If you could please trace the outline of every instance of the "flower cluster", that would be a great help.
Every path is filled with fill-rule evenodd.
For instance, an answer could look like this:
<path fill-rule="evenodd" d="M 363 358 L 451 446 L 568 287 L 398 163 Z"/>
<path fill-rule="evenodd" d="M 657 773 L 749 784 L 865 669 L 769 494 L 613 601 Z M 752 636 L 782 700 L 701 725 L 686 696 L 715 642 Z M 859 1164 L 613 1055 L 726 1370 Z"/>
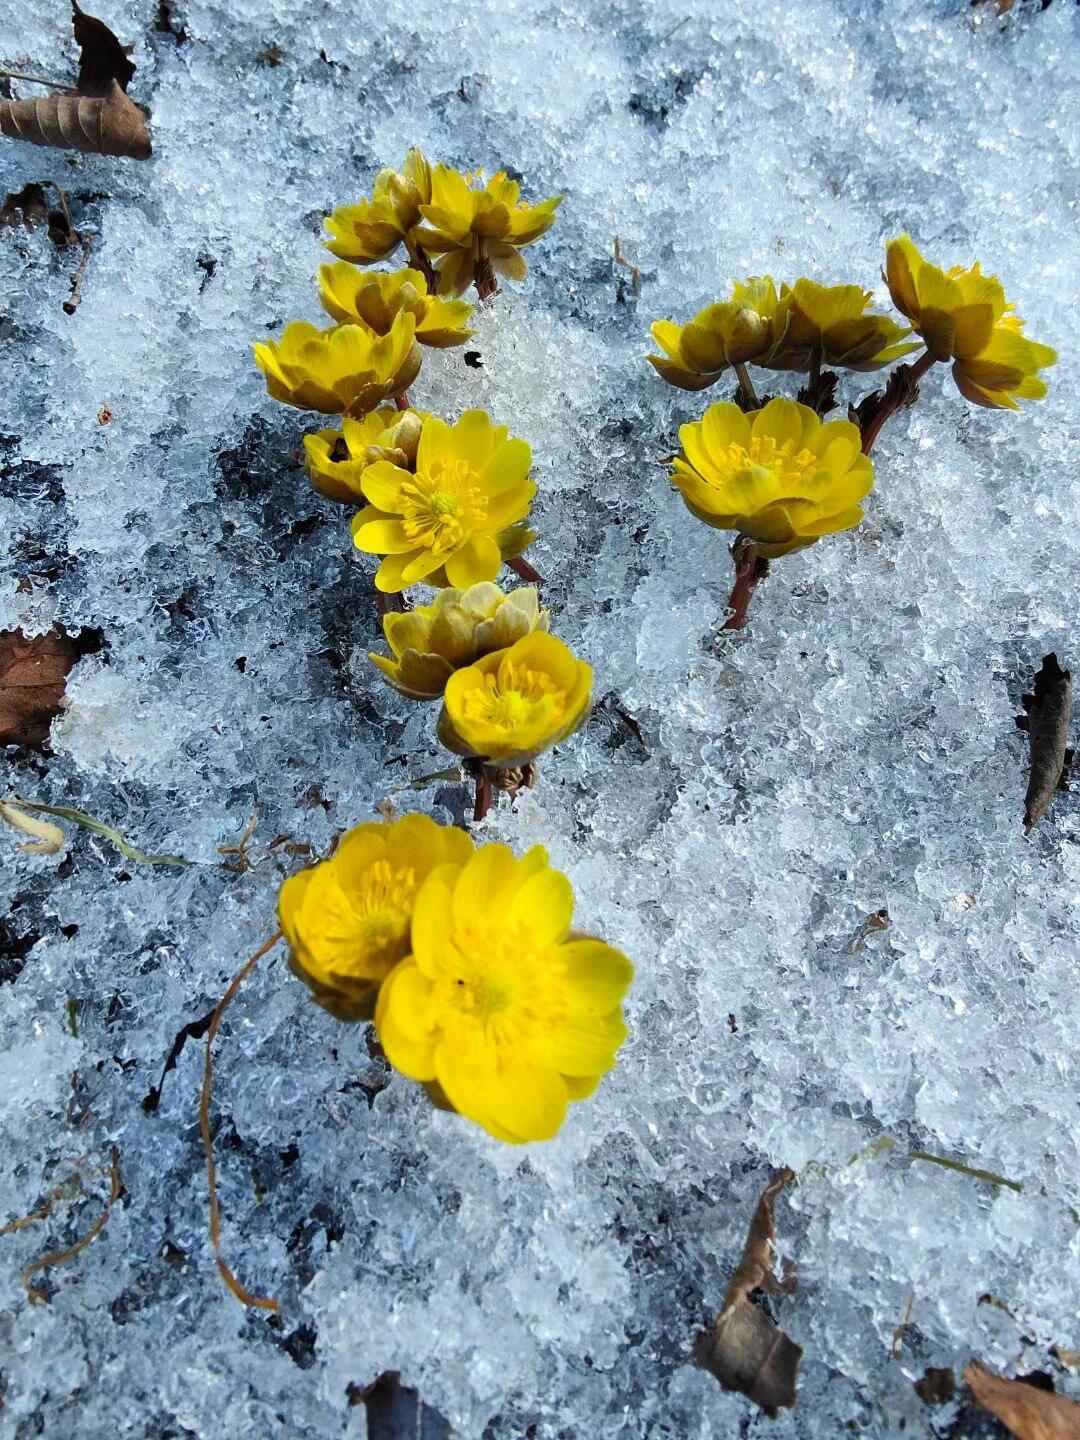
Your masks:
<path fill-rule="evenodd" d="M 654 322 L 651 333 L 664 354 L 646 357 L 667 382 L 687 390 L 700 390 L 715 384 L 726 371 L 754 363 L 767 369 L 805 371 L 823 363 L 854 370 L 875 370 L 920 347 L 903 343 L 912 330 L 869 308 L 871 293 L 852 285 L 823 286 L 804 278 L 778 289 L 772 277 L 764 276 L 733 283 L 730 300 L 711 304 L 682 326 L 666 320 Z"/>
<path fill-rule="evenodd" d="M 522 202 L 519 184 L 501 171 L 485 181 L 482 170 L 467 175 L 442 164 L 431 165 L 419 150 L 412 149 L 399 173 L 387 168 L 377 176 L 371 198 L 335 211 L 326 222 L 332 238 L 327 244 L 335 255 L 359 265 L 370 265 L 388 257 L 403 244 L 411 263 L 436 278 L 438 294 L 462 295 L 473 283 L 483 298 L 494 290 L 494 275 L 521 281 L 529 270 L 522 251 L 550 230 L 562 197 L 554 197 L 535 205 Z"/>
<path fill-rule="evenodd" d="M 392 688 L 414 701 L 443 701 L 437 728 L 439 739 L 450 751 L 491 772 L 500 788 L 517 789 L 517 782 L 504 784 L 500 772 L 520 772 L 542 754 L 574 733 L 586 720 L 591 705 L 592 669 L 548 631 L 549 612 L 540 610 L 536 588 L 526 587 L 504 594 L 495 583 L 481 582 L 464 589 L 444 588 L 432 604 L 405 613 L 387 612 L 382 626 L 393 657 L 370 656 Z"/>
<path fill-rule="evenodd" d="M 337 259 L 319 270 L 320 299 L 333 324 L 325 330 L 301 321 L 253 349 L 271 395 L 283 403 L 341 418 L 303 437 L 308 475 L 320 494 L 355 508 L 351 529 L 356 549 L 379 560 L 374 579 L 390 654 L 370 657 L 386 683 L 407 699 L 441 704 L 436 733 L 476 780 L 476 819 L 485 813 L 495 787 L 512 792 L 532 782 L 535 758 L 574 733 L 589 713 L 593 671 L 552 634 L 534 584 L 504 592 L 496 582 L 504 563 L 538 580 L 521 556 L 537 536 L 528 523 L 535 493 L 530 445 L 479 409 L 468 409 L 452 422 L 411 406 L 406 392 L 420 374 L 422 347 L 448 348 L 468 340 L 473 307 L 458 297 L 473 283 L 482 299 L 494 292 L 496 275 L 521 280 L 528 270 L 521 252 L 552 227 L 559 198 L 528 206 L 508 176 L 463 175 L 412 150 L 400 171 L 381 170 L 369 197 L 328 217 L 329 248 Z M 347 835 L 331 858 L 288 879 L 280 890 L 279 915 L 295 972 L 323 1008 L 344 1021 L 373 1018 L 390 1063 L 425 1086 L 437 1104 L 456 1110 L 500 1139 L 517 1143 L 552 1137 L 570 1105 L 595 1090 L 626 1034 L 620 1006 L 633 971 L 625 957 L 599 940 L 571 932 L 573 891 L 538 846 L 520 860 L 498 843 L 477 849 L 468 834 L 414 814 L 393 824 L 362 824 Z M 437 591 L 429 604 L 389 600 L 421 582 Z M 364 272 L 403 247 L 409 264 L 397 271 Z"/>
<path fill-rule="evenodd" d="M 414 814 L 391 824 L 365 824 L 347 834 L 333 857 L 288 879 L 282 888 L 278 908 L 296 973 L 309 986 L 316 1000 L 340 1019 L 375 1018 L 379 1039 L 392 1066 L 425 1086 L 438 1105 L 452 1109 L 501 1140 L 513 1143 L 550 1139 L 560 1130 L 570 1103 L 588 1097 L 611 1068 L 626 1034 L 621 1005 L 634 972 L 627 957 L 599 939 L 571 931 L 574 895 L 568 878 L 552 868 L 542 845 L 519 859 L 497 842 L 476 849 L 467 834 Z"/>
<path fill-rule="evenodd" d="M 955 384 L 966 399 L 983 407 L 1016 409 L 1018 399 L 1041 400 L 1048 388 L 1038 372 L 1057 361 L 1055 351 L 1027 337 L 997 278 L 983 274 L 979 265 L 942 270 L 923 259 L 907 234 L 888 244 L 884 276 L 893 302 L 909 323 L 907 327 L 870 307 L 871 293 L 856 285 L 825 286 L 805 277 L 779 287 L 770 275 L 733 283 L 730 298 L 708 306 L 683 325 L 660 319 L 651 328 L 660 353 L 646 357 L 667 383 L 693 392 L 715 385 L 729 369 L 739 378 L 734 401 L 711 405 L 700 421 L 681 427 L 682 452 L 672 461 L 674 483 L 692 513 L 711 527 L 736 531 L 737 577 L 726 628 L 740 628 L 754 586 L 767 572 L 769 560 L 861 523 L 861 503 L 875 482 L 868 455 L 888 416 L 918 398 L 917 382 L 938 361 L 951 361 Z M 884 391 L 871 395 L 850 412 L 853 420 L 821 422 L 832 406 L 838 377 L 822 366 L 857 372 L 879 370 L 920 349 L 914 364 L 897 366 Z M 749 363 L 767 370 L 803 372 L 809 377 L 797 400 L 759 400 L 747 371 Z"/>
<path fill-rule="evenodd" d="M 341 417 L 338 426 L 315 430 L 303 438 L 308 476 L 322 495 L 356 508 L 350 529 L 357 550 L 379 558 L 374 583 L 380 596 L 395 596 L 422 582 L 442 591 L 432 604 L 401 611 L 382 602 L 385 635 L 393 658 L 372 656 L 387 683 L 410 699 L 444 701 L 437 732 L 450 750 L 466 759 L 477 784 L 477 817 L 485 813 L 493 786 L 512 792 L 532 779 L 531 761 L 577 729 L 589 711 L 592 671 L 547 632 L 548 618 L 530 587 L 504 595 L 495 583 L 504 563 L 535 579 L 521 556 L 537 537 L 528 521 L 535 492 L 531 447 L 481 410 L 467 410 L 453 423 L 411 407 L 406 392 L 420 371 L 422 346 L 447 348 L 468 340 L 472 306 L 457 297 L 474 281 L 481 295 L 491 294 L 496 273 L 520 280 L 528 270 L 521 252 L 552 227 L 560 196 L 532 206 L 521 201 L 520 186 L 501 172 L 488 181 L 430 162 L 414 148 L 399 171 L 381 170 L 370 197 L 330 215 L 328 247 L 338 259 L 319 269 L 320 302 L 336 324 L 326 331 L 300 321 L 253 349 L 271 395 L 284 403 Z M 403 246 L 410 264 L 398 271 L 367 273 L 360 268 L 386 259 Z"/>

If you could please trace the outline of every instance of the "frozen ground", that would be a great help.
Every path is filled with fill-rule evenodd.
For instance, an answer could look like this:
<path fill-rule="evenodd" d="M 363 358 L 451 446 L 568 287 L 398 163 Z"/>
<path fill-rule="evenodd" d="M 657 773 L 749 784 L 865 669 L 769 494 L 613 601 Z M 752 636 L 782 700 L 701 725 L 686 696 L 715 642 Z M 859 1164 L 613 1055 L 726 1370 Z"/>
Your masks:
<path fill-rule="evenodd" d="M 347 1390 L 396 1368 L 470 1440 L 975 1435 L 969 1416 L 919 1403 L 911 1378 L 976 1353 L 997 1367 L 1052 1368 L 1050 1344 L 1078 1348 L 1077 910 L 1080 811 L 1064 796 L 1029 841 L 1020 832 L 1025 743 L 1012 727 L 1020 692 L 1046 650 L 1077 661 L 1078 10 L 1065 1 L 977 25 L 962 0 L 676 0 L 660 5 L 413 0 L 177 0 L 172 35 L 154 29 L 156 0 L 101 0 L 93 9 L 136 45 L 134 94 L 153 108 L 151 163 L 78 159 L 0 142 L 0 191 L 55 177 L 96 241 L 80 309 L 63 313 L 73 259 L 56 258 L 44 233 L 0 232 L 4 355 L 0 624 L 98 626 L 106 647 L 75 670 L 51 758 L 10 755 L 5 789 L 93 811 L 145 849 L 182 853 L 199 866 L 149 869 L 80 831 L 57 859 L 3 850 L 3 1222 L 33 1209 L 85 1154 L 118 1150 L 125 1195 L 91 1249 L 45 1279 L 52 1303 L 28 1306 L 19 1273 L 36 1255 L 76 1239 L 99 1213 L 102 1187 L 0 1242 L 0 1432 L 5 1436 L 353 1440 L 367 1423 Z M 351 554 L 344 514 L 313 493 L 295 461 L 305 418 L 266 399 L 248 344 L 293 317 L 313 317 L 320 218 L 413 144 L 453 164 L 514 167 L 533 198 L 565 191 L 557 229 L 533 251 L 533 277 L 479 320 L 480 370 L 454 351 L 429 356 L 414 397 L 441 413 L 482 404 L 535 447 L 544 571 L 559 633 L 595 664 L 601 705 L 587 730 L 542 765 L 542 788 L 487 828 L 520 848 L 542 839 L 579 888 L 581 918 L 636 959 L 630 1038 L 618 1070 L 549 1146 L 502 1149 L 369 1062 L 363 1036 L 312 1007 L 278 954 L 242 990 L 221 1039 L 217 1100 L 226 1252 L 246 1282 L 283 1299 L 283 1325 L 240 1309 L 213 1272 L 196 1114 L 201 1045 L 186 1048 L 153 1114 L 141 1107 L 179 1027 L 206 1014 L 239 962 L 270 932 L 280 868 L 269 859 L 241 879 L 214 866 L 259 805 L 255 859 L 282 833 L 320 849 L 412 775 L 439 768 L 431 720 L 379 685 L 363 658 L 377 632 L 367 562 Z M 1034 335 L 1061 350 L 1047 402 L 1018 417 L 969 409 L 936 372 L 918 409 L 886 430 L 867 524 L 777 565 L 741 637 L 711 633 L 730 583 L 725 543 L 682 510 L 657 464 L 701 401 L 666 389 L 642 359 L 651 318 L 687 314 L 744 271 L 875 282 L 886 238 L 908 227 L 933 258 L 983 260 L 1000 274 Z M 689 1335 L 719 1304 L 757 1193 L 781 1162 L 802 1178 L 777 1215 L 801 1282 L 778 1314 L 806 1352 L 797 1408 L 773 1424 L 688 1363 Z M 62 0 L 2 0 L 4 63 L 62 76 L 75 67 Z M 905 1158 L 909 1146 L 1011 1177 L 1023 1193 Z M 445 819 L 460 813 L 460 790 L 398 796 Z M 614 233 L 645 274 L 640 299 L 611 259 Z M 852 953 L 869 915 L 885 906 L 892 926 Z M 846 1164 L 886 1134 L 893 1151 Z M 910 1303 L 900 1360 L 889 1350 Z"/>

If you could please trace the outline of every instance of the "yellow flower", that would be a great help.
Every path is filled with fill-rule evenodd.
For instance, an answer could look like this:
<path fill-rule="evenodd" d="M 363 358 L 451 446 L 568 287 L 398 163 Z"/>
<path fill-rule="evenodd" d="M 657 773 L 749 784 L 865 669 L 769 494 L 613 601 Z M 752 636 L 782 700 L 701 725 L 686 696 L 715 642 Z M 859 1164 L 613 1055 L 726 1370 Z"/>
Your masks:
<path fill-rule="evenodd" d="M 487 259 L 498 274 L 521 281 L 529 269 L 520 250 L 538 240 L 553 224 L 561 195 L 535 205 L 520 203 L 520 186 L 500 171 L 484 184 L 482 171 L 468 177 L 449 167 L 437 164 L 431 171 L 431 199 L 420 207 L 424 224 L 416 234 L 425 251 L 443 256 L 438 265 L 440 292 L 462 294 L 475 279 L 479 260 Z"/>
<path fill-rule="evenodd" d="M 463 591 L 452 587 L 441 590 L 431 605 L 418 606 L 406 612 L 388 611 L 383 618 L 384 633 L 394 656 L 390 659 L 373 653 L 369 656 L 391 685 L 407 698 L 424 701 L 440 699 L 453 672 L 496 650 L 505 649 L 533 630 L 548 630 L 549 612 L 539 608 L 536 587 L 521 587 L 505 595 L 494 582 L 481 582 Z"/>
<path fill-rule="evenodd" d="M 903 344 L 912 328 L 898 325 L 891 317 L 867 310 L 872 294 L 855 285 L 823 286 L 803 277 L 792 287 L 782 286 L 781 307 L 784 318 L 781 340 L 775 352 L 759 362 L 770 369 L 808 371 L 816 351 L 823 363 L 859 372 L 878 369 L 919 348 L 918 342 Z"/>
<path fill-rule="evenodd" d="M 410 927 L 417 893 L 430 872 L 448 863 L 464 864 L 474 849 L 466 832 L 438 825 L 426 816 L 413 814 L 391 824 L 373 823 L 360 825 L 347 834 L 332 857 L 287 879 L 280 890 L 278 909 L 281 926 L 290 946 L 294 972 L 307 983 L 318 1003 L 341 1019 L 370 1019 L 379 985 L 410 949 Z"/>
<path fill-rule="evenodd" d="M 593 672 L 589 665 L 577 659 L 567 646 L 548 633 L 535 630 L 504 650 L 485 655 L 474 664 L 455 671 L 448 680 L 438 727 L 439 740 L 456 754 L 483 759 L 500 768 L 520 767 L 565 739 L 582 725 L 590 709 Z"/>
<path fill-rule="evenodd" d="M 613 1065 L 626 1033 L 621 1005 L 634 971 L 627 957 L 601 940 L 572 934 L 573 889 L 565 876 L 551 868 L 545 848 L 537 845 L 518 861 L 504 844 L 486 844 L 463 863 L 447 864 L 432 872 L 420 891 L 412 919 L 412 955 L 399 964 L 382 987 L 375 1016 L 379 1037 L 391 1064 L 496 1138 L 514 1144 L 553 1138 L 563 1124 L 569 1102 L 586 1099 Z"/>
<path fill-rule="evenodd" d="M 338 208 L 324 221 L 332 238 L 325 242 L 332 253 L 345 260 L 364 265 L 375 263 L 392 253 L 418 223 L 421 207 L 431 196 L 431 176 L 428 162 L 420 151 L 414 148 L 410 150 L 399 173 L 388 168 L 380 171 L 374 182 L 372 196 L 355 205 Z"/>
<path fill-rule="evenodd" d="M 415 339 L 422 344 L 442 348 L 463 344 L 474 332 L 465 327 L 474 308 L 465 301 L 442 299 L 429 295 L 426 280 L 420 271 L 408 268 L 392 273 L 365 274 L 349 263 L 340 261 L 319 268 L 321 300 L 325 310 L 339 322 L 361 323 L 379 335 L 387 335 L 399 313 L 411 314 L 415 322 Z"/>
<path fill-rule="evenodd" d="M 421 580 L 445 577 L 450 584 L 462 588 L 496 577 L 506 553 L 499 538 L 527 516 L 537 487 L 528 479 L 532 453 L 526 441 L 508 437 L 507 427 L 495 427 L 485 412 L 472 409 L 451 426 L 429 415 L 423 422 L 414 473 L 383 460 L 366 468 L 360 483 L 370 505 L 354 517 L 352 531 L 355 545 L 362 551 L 384 556 L 374 579 L 378 590 L 395 593 Z"/>
<path fill-rule="evenodd" d="M 379 460 L 386 460 L 406 470 L 414 466 L 423 414 L 412 410 L 400 411 L 387 407 L 381 407 L 362 417 L 344 415 L 341 430 L 326 429 L 304 435 L 307 471 L 315 488 L 331 499 L 350 504 L 363 504 L 361 477 L 365 468 Z"/>
<path fill-rule="evenodd" d="M 264 373 L 269 394 L 283 403 L 332 414 L 349 411 L 363 415 L 386 398 L 401 395 L 415 379 L 421 364 L 420 351 L 414 340 L 415 323 L 411 315 L 400 314 L 386 336 L 377 336 L 365 326 L 347 323 L 324 331 L 303 320 L 287 324 L 280 341 L 269 340 L 253 347 L 257 365 Z"/>
<path fill-rule="evenodd" d="M 864 516 L 859 502 L 871 491 L 874 477 L 872 463 L 860 452 L 861 438 L 857 425 L 845 420 L 822 423 L 812 408 L 778 397 L 749 416 L 729 401 L 711 405 L 700 422 L 684 425 L 679 432 L 684 453 L 675 459 L 673 480 L 691 512 L 711 527 L 735 530 L 753 540 L 759 554 L 771 559 L 807 546 L 824 535 L 855 527 Z"/>
<path fill-rule="evenodd" d="M 990 408 L 1019 408 L 1014 397 L 1036 400 L 1044 397 L 1048 387 L 1036 372 L 1057 362 L 1057 352 L 1022 335 L 1022 325 L 996 277 L 982 274 L 978 261 L 968 270 L 956 265 L 946 272 L 924 260 L 907 234 L 888 244 L 885 277 L 895 304 L 910 320 L 936 361 L 953 361 L 953 376 L 962 394 L 973 403 Z"/>
<path fill-rule="evenodd" d="M 753 361 L 764 364 L 783 333 L 787 313 L 781 310 L 775 282 L 766 275 L 733 283 L 731 300 L 708 305 L 683 327 L 667 320 L 656 321 L 650 331 L 664 355 L 649 355 L 648 360 L 668 383 L 692 391 L 704 389 L 717 382 L 728 367 Z"/>

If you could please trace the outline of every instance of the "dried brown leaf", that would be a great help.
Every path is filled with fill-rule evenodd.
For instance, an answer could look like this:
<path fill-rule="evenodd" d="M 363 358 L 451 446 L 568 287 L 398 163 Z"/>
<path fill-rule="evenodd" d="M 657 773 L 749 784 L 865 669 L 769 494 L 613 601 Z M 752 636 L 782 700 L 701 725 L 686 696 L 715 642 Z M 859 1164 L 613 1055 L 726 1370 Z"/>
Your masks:
<path fill-rule="evenodd" d="M 964 1368 L 963 1377 L 980 1407 L 997 1418 L 1020 1440 L 1080 1440 L 1080 1405 L 1046 1390 L 1019 1380 L 1011 1380 L 999 1376 L 974 1359 Z"/>
<path fill-rule="evenodd" d="M 0 227 L 22 226 L 30 230 L 43 223 L 47 224 L 49 237 L 58 249 L 80 243 L 81 237 L 73 226 L 66 194 L 53 180 L 26 183 L 20 191 L 8 193 L 0 207 Z M 51 206 L 46 191 L 53 191 L 57 202 Z"/>
<path fill-rule="evenodd" d="M 919 1398 L 927 1406 L 944 1404 L 951 1400 L 955 1394 L 956 1386 L 954 1371 L 951 1367 L 938 1368 L 928 1367 L 921 1378 L 914 1383 L 914 1388 Z"/>
<path fill-rule="evenodd" d="M 1025 799 L 1024 829 L 1026 834 L 1047 811 L 1060 784 L 1066 767 L 1072 696 L 1071 672 L 1060 667 L 1056 654 L 1052 652 L 1044 657 L 1041 667 L 1035 677 L 1033 693 L 1021 697 L 1026 714 L 1016 722 L 1030 734 L 1030 777 Z"/>
<path fill-rule="evenodd" d="M 111 82 L 116 81 L 124 92 L 134 75 L 136 67 L 129 57 L 131 47 L 125 47 L 103 21 L 82 11 L 76 0 L 72 0 L 72 19 L 74 36 L 80 50 L 80 65 L 76 88 L 83 94 L 102 94 L 107 92 Z"/>
<path fill-rule="evenodd" d="M 791 1279 L 779 1280 L 773 1270 L 774 1204 L 777 1193 L 795 1178 L 793 1170 L 784 1169 L 766 1186 L 753 1215 L 741 1259 L 730 1282 L 724 1303 L 712 1331 L 697 1333 L 694 1342 L 695 1363 L 710 1371 L 725 1389 L 741 1392 L 774 1418 L 780 1408 L 793 1406 L 796 1399 L 796 1376 L 803 1352 L 751 1298 L 757 1290 L 784 1291 L 794 1287 Z"/>
<path fill-rule="evenodd" d="M 31 144 L 105 155 L 145 159 L 151 155 L 151 144 L 143 111 L 128 97 L 114 79 L 105 97 L 64 94 L 55 94 L 30 100 L 0 100 L 0 133 Z"/>
<path fill-rule="evenodd" d="M 8 193 L 0 207 L 0 227 L 11 227 L 19 225 L 32 229 L 38 224 L 47 220 L 49 207 L 42 184 L 36 182 L 29 182 L 20 191 Z"/>
<path fill-rule="evenodd" d="M 136 69 L 123 46 L 103 21 L 84 13 L 73 0 L 73 29 L 80 51 L 80 69 L 74 92 L 57 92 L 34 99 L 0 99 L 0 133 L 27 143 L 98 154 L 145 159 L 152 153 L 144 112 L 124 93 Z"/>
<path fill-rule="evenodd" d="M 0 745 L 15 744 L 42 749 L 47 741 L 52 720 L 62 708 L 67 676 L 79 653 L 76 642 L 62 631 L 56 629 L 30 638 L 19 631 L 0 631 Z"/>

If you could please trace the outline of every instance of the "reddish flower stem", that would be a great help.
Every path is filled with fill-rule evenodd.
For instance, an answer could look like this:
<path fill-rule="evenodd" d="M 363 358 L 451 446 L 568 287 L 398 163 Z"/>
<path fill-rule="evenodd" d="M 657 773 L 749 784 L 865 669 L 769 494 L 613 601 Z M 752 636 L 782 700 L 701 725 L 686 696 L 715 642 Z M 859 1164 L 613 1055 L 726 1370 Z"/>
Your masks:
<path fill-rule="evenodd" d="M 401 394 L 394 397 L 394 401 L 396 408 L 400 411 L 404 411 L 410 408 L 410 404 L 408 392 L 406 391 Z"/>
<path fill-rule="evenodd" d="M 917 394 L 917 384 L 936 362 L 928 349 L 910 366 L 903 366 L 898 368 L 878 404 L 861 425 L 862 437 L 862 452 L 868 455 L 886 422 L 899 410 L 913 404 Z M 903 384 L 897 384 L 893 381 L 900 377 L 898 372 L 902 372 Z"/>
<path fill-rule="evenodd" d="M 529 583 L 539 585 L 543 583 L 540 573 L 521 556 L 516 556 L 506 560 L 507 566 L 522 579 Z"/>
<path fill-rule="evenodd" d="M 769 561 L 758 554 L 754 542 L 740 535 L 732 547 L 732 554 L 735 565 L 735 580 L 727 608 L 730 613 L 721 629 L 725 631 L 741 629 L 745 624 L 749 607 L 757 586 L 769 573 Z"/>
<path fill-rule="evenodd" d="M 736 363 L 733 367 L 739 382 L 739 388 L 742 399 L 739 405 L 745 410 L 755 410 L 761 405 L 751 380 L 745 363 Z"/>
<path fill-rule="evenodd" d="M 484 765 L 478 765 L 475 772 L 475 799 L 473 817 L 474 823 L 478 823 L 484 819 L 489 812 L 493 801 L 493 787 L 491 777 Z"/>

